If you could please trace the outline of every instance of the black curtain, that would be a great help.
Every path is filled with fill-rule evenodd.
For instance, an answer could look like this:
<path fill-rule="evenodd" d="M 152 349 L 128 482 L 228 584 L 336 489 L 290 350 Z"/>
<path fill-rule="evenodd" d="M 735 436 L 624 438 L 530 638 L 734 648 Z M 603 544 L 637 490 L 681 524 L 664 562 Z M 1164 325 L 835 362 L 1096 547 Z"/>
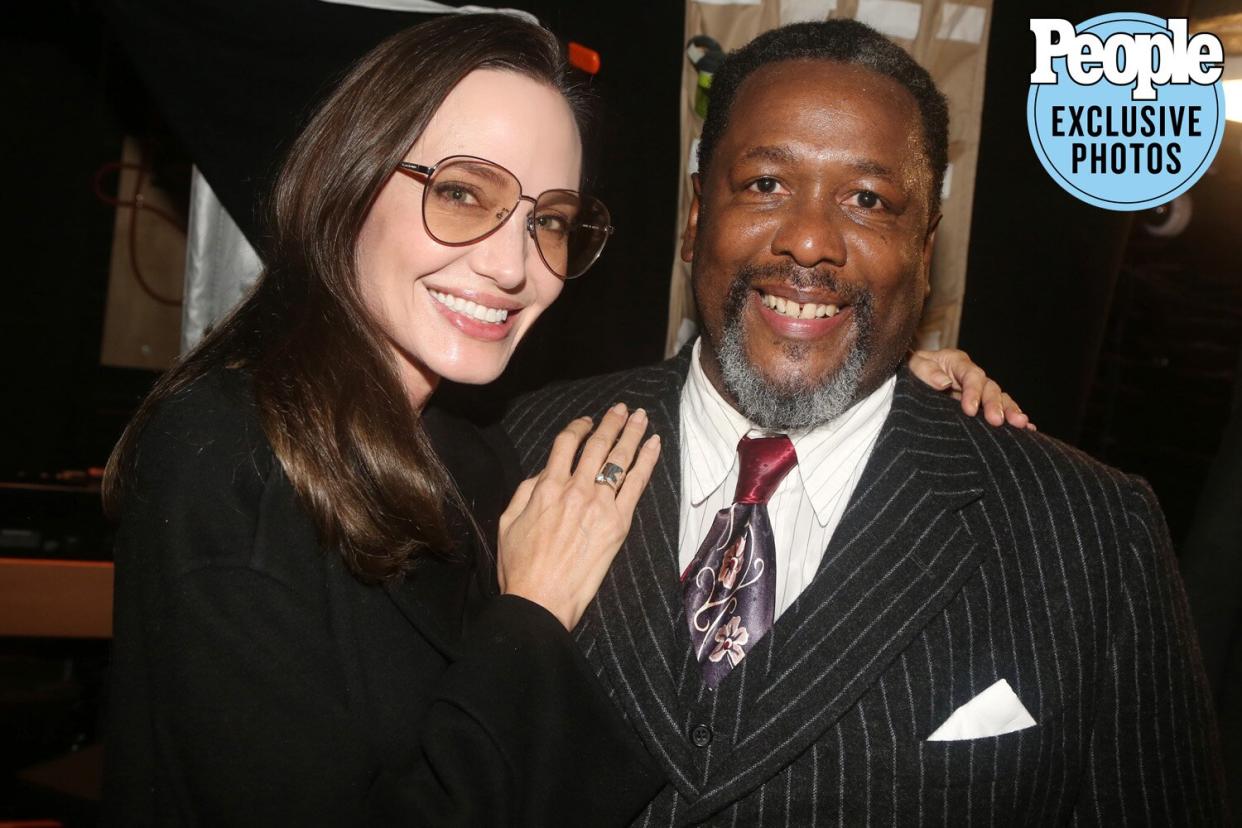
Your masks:
<path fill-rule="evenodd" d="M 960 343 L 1034 416 L 1041 429 L 1074 443 L 1078 440 L 1117 274 L 1131 225 L 1131 214 L 1106 211 L 1081 202 L 1061 189 L 1041 166 L 1029 143 L 1025 105 L 1034 61 L 1034 41 L 1028 27 L 1031 16 L 1064 18 L 1076 23 L 1117 9 L 1115 2 L 1068 2 L 1064 0 L 1031 5 L 995 1 L 990 32 L 987 73 Z M 1149 0 L 1127 4 L 1126 10 L 1166 17 L 1184 17 L 1188 4 L 1183 0 Z"/>
<path fill-rule="evenodd" d="M 1209 473 L 1191 527 L 1181 551 L 1180 560 L 1201 645 L 1204 664 L 1217 704 L 1228 782 L 1235 807 L 1242 807 L 1242 507 L 1242 350 L 1236 371 L 1232 413 L 1217 455 Z"/>

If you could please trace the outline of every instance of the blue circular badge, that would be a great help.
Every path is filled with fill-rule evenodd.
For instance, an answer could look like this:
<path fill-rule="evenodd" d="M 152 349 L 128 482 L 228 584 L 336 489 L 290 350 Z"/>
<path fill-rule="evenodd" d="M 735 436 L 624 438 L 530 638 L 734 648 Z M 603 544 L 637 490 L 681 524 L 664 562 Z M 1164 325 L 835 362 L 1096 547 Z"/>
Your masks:
<path fill-rule="evenodd" d="M 1129 35 L 1143 45 L 1143 35 L 1174 38 L 1168 21 L 1151 15 L 1122 12 L 1094 17 L 1074 27 L 1074 38 L 1090 32 L 1104 42 L 1104 66 L 1113 60 L 1113 77 L 1125 76 L 1126 60 L 1149 61 L 1157 76 L 1146 99 L 1135 91 L 1143 82 L 1114 83 L 1105 75 L 1090 83 L 1078 83 L 1067 70 L 1067 56 L 1050 58 L 1056 82 L 1032 83 L 1027 104 L 1028 127 L 1035 153 L 1046 170 L 1063 189 L 1086 203 L 1116 211 L 1137 211 L 1165 204 L 1193 186 L 1209 167 L 1224 135 L 1225 115 L 1222 81 L 1207 84 L 1188 81 L 1174 69 L 1172 78 L 1160 83 L 1161 50 L 1148 45 L 1145 51 L 1126 51 L 1115 46 L 1125 38 L 1109 42 L 1110 35 Z"/>

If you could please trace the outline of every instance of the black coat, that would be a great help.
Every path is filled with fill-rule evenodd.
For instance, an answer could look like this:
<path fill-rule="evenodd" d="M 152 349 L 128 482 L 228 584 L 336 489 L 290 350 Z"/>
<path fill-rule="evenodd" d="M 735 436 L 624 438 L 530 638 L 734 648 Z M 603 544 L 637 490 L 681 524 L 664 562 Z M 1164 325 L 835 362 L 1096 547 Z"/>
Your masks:
<path fill-rule="evenodd" d="M 125 494 L 116 555 L 115 639 L 106 743 L 105 798 L 110 819 L 118 825 L 603 825 L 627 822 L 662 785 L 640 746 L 617 715 L 569 635 L 547 610 L 515 596 L 489 597 L 492 561 L 474 542 L 462 548 L 479 566 L 425 562 L 397 587 L 366 586 L 349 574 L 337 552 L 323 548 L 261 430 L 248 381 L 241 372 L 220 370 L 159 407 L 137 443 L 136 474 Z M 498 515 L 514 479 L 506 471 L 504 449 L 461 422 L 430 414 L 424 420 L 440 455 L 484 517 Z"/>
<path fill-rule="evenodd" d="M 630 535 L 574 635 L 671 781 L 641 820 L 641 825 L 1053 825 L 1214 825 L 1225 821 L 1219 752 L 1207 691 L 1182 588 L 1161 514 L 1148 487 L 1044 435 L 991 426 L 962 414 L 958 405 L 901 371 L 889 417 L 813 581 L 714 692 L 704 688 L 689 640 L 678 580 L 679 398 L 688 367 L 688 352 L 660 365 L 553 387 L 518 402 L 504 422 L 526 465 L 542 463 L 556 424 L 583 413 L 596 415 L 616 401 L 645 407 L 664 447 Z M 1003 677 L 1037 725 L 999 736 L 958 741 L 925 741 L 952 712 Z"/>

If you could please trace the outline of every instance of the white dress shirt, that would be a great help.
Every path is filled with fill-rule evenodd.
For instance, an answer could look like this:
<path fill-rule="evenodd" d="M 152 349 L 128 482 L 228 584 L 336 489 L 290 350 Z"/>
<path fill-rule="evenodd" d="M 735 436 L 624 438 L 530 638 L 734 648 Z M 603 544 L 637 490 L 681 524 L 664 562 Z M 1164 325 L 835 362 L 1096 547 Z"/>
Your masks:
<path fill-rule="evenodd" d="M 892 405 L 895 376 L 833 421 L 813 428 L 789 433 L 799 464 L 784 478 L 767 505 L 776 545 L 776 617 L 780 616 L 814 578 L 829 541 L 856 486 Z M 680 399 L 681 475 L 679 570 L 683 572 L 694 558 L 718 511 L 731 505 L 738 479 L 737 444 L 743 436 L 769 433 L 753 425 L 722 398 L 703 371 L 700 362 L 701 341 L 695 343 L 689 373 Z"/>

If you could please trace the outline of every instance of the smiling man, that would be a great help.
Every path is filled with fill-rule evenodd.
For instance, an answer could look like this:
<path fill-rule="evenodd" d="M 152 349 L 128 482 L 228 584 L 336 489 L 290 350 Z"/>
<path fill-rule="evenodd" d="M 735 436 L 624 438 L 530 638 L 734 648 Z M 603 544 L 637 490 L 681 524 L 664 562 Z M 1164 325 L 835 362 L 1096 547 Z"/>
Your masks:
<path fill-rule="evenodd" d="M 917 88 L 918 100 L 898 81 L 861 66 L 814 58 L 765 63 L 748 75 L 733 99 L 733 117 L 705 127 L 700 158 L 703 174 L 694 179 L 695 195 L 683 244 L 683 258 L 694 263 L 693 288 L 704 331 L 701 361 L 708 380 L 757 425 L 777 429 L 804 428 L 832 421 L 854 403 L 889 382 L 909 346 L 926 296 L 945 150 L 943 135 L 924 141 L 920 112 L 925 111 L 934 131 L 948 122 L 943 101 L 930 82 Z"/>
<path fill-rule="evenodd" d="M 642 825 L 993 824 L 1214 824 L 1225 820 L 1214 727 L 1181 585 L 1159 508 L 1146 485 L 1032 431 L 992 428 L 920 383 L 902 366 L 927 292 L 947 143 L 947 106 L 927 74 L 900 48 L 860 23 L 838 20 L 777 28 L 730 55 L 716 74 L 682 254 L 690 263 L 702 338 L 661 365 L 554 387 L 520 401 L 505 421 L 528 469 L 540 467 L 560 423 L 577 414 L 598 415 L 617 399 L 646 409 L 665 447 L 627 541 L 575 636 L 670 782 L 641 818 Z"/>

